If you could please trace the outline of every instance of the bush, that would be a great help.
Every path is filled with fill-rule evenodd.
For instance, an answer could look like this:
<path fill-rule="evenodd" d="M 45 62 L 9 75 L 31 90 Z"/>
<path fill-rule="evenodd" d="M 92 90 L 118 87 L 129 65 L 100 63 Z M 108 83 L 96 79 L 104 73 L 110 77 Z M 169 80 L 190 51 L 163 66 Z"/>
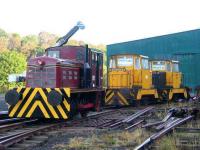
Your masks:
<path fill-rule="evenodd" d="M 0 92 L 4 92 L 9 88 L 11 88 L 15 86 L 21 86 L 21 83 L 9 83 L 8 80 L 8 75 L 11 74 L 18 74 L 24 72 L 26 68 L 26 57 L 22 54 L 18 52 L 14 51 L 10 51 L 8 52 L 4 52 L 0 53 Z"/>

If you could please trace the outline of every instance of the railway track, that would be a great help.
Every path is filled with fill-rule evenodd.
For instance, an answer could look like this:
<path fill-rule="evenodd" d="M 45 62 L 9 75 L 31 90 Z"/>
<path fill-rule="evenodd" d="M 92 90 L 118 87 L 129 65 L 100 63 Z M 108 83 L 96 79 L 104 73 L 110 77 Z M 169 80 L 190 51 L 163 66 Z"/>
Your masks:
<path fill-rule="evenodd" d="M 45 123 L 39 123 L 39 121 L 35 119 L 36 120 L 27 120 L 19 119 L 13 118 L 15 119 L 10 119 L 0 120 L 6 124 L 0 125 L 0 149 L 8 149 L 13 150 L 20 149 L 27 149 L 27 148 L 43 142 L 47 140 L 48 138 L 48 132 L 61 129 L 64 127 L 68 128 L 73 127 L 77 128 L 78 127 L 84 127 L 89 128 L 91 127 L 99 129 L 118 129 L 122 128 L 127 130 L 140 123 L 134 122 L 132 121 L 135 120 L 139 117 L 140 113 L 141 115 L 151 110 L 154 107 L 150 107 L 146 109 L 146 110 L 135 113 L 135 111 L 131 109 L 125 108 L 119 110 L 117 109 L 102 111 L 104 112 L 94 113 L 87 116 L 89 117 L 83 118 L 79 118 L 65 122 L 61 121 L 62 122 L 49 123 L 43 124 Z M 119 123 L 117 122 L 121 122 L 121 123 L 120 127 L 119 125 L 115 126 L 114 124 Z"/>
<path fill-rule="evenodd" d="M 64 128 L 77 130 L 79 128 L 85 129 L 83 128 L 103 129 L 111 131 L 120 130 L 124 130 L 124 131 L 128 130 L 132 131 L 137 128 L 141 128 L 145 125 L 147 120 L 154 119 L 156 113 L 164 112 L 164 113 L 173 107 L 162 108 L 160 105 L 158 108 L 154 106 L 155 107 L 149 106 L 151 107 L 141 107 L 137 110 L 133 107 L 117 109 L 110 109 L 112 110 L 107 109 L 101 112 L 90 114 L 85 118 L 76 118 L 72 120 L 55 122 L 40 122 L 37 120 L 31 120 L 12 118 L 14 119 L 0 119 L 0 149 L 4 149 L 17 150 L 26 149 L 42 143 L 48 140 L 50 130 L 51 131 L 58 131 Z M 155 120 L 154 123 L 158 125 L 162 123 L 166 120 L 165 118 L 159 122 Z"/>

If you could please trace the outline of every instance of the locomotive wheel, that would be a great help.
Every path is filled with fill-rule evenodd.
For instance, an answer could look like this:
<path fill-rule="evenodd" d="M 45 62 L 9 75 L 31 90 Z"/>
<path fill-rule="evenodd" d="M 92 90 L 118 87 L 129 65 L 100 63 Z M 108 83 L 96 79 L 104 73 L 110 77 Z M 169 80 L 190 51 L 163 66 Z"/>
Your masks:
<path fill-rule="evenodd" d="M 150 104 L 150 98 L 145 96 L 143 98 L 142 96 L 141 103 L 143 106 L 146 106 Z"/>
<path fill-rule="evenodd" d="M 131 105 L 135 107 L 140 107 L 141 105 L 141 100 L 133 100 Z"/>
<path fill-rule="evenodd" d="M 167 90 L 164 90 L 162 93 L 162 97 L 161 95 L 162 99 L 162 103 L 167 103 L 168 102 L 169 92 L 168 94 Z"/>
<path fill-rule="evenodd" d="M 76 101 L 75 100 L 71 100 L 70 103 L 71 108 L 70 113 L 70 117 L 73 118 L 76 114 L 77 116 L 78 110 L 78 105 Z"/>

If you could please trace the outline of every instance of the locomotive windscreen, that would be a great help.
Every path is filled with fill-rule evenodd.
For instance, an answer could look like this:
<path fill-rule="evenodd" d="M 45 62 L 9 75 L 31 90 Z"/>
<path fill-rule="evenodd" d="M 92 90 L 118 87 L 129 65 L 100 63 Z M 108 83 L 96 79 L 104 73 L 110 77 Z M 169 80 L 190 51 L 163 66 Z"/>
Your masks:
<path fill-rule="evenodd" d="M 47 57 L 60 58 L 60 51 L 56 50 L 52 51 L 48 51 L 47 55 L 49 56 Z"/>
<path fill-rule="evenodd" d="M 45 67 L 45 65 L 42 69 L 39 65 L 38 67 L 34 66 L 28 66 L 27 75 L 27 87 L 39 87 L 48 88 L 46 87 L 52 88 L 56 87 L 56 67 L 54 66 L 49 67 Z"/>

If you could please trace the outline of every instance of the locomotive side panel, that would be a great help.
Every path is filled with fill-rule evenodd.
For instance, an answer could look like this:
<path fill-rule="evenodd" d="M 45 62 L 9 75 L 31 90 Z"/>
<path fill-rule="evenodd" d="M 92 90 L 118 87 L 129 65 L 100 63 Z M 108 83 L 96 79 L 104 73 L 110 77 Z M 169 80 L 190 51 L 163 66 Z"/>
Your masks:
<path fill-rule="evenodd" d="M 69 87 L 73 89 L 80 88 L 80 68 L 78 67 L 70 68 L 63 66 L 61 66 L 61 74 L 60 72 L 61 78 L 61 87 Z"/>

